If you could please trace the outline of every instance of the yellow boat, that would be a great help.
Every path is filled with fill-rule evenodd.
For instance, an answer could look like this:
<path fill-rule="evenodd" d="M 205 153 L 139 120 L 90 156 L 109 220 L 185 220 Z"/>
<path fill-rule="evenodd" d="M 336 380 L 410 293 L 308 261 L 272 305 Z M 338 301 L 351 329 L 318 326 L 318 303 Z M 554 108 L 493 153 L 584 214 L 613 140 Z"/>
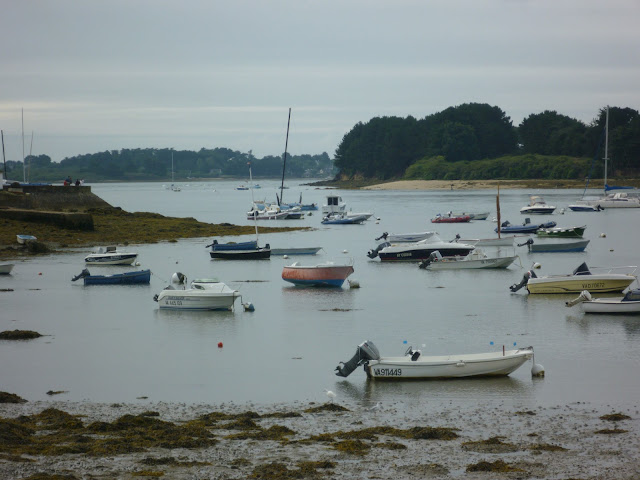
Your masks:
<path fill-rule="evenodd" d="M 511 291 L 515 292 L 525 286 L 530 294 L 558 294 L 579 293 L 585 290 L 592 292 L 605 293 L 621 292 L 637 279 L 635 275 L 636 266 L 614 267 L 603 273 L 592 273 L 584 262 L 570 275 L 552 275 L 539 277 L 531 270 L 525 274 L 520 284 L 515 284 L 510 287 Z M 612 273 L 614 269 L 631 269 L 630 273 Z"/>

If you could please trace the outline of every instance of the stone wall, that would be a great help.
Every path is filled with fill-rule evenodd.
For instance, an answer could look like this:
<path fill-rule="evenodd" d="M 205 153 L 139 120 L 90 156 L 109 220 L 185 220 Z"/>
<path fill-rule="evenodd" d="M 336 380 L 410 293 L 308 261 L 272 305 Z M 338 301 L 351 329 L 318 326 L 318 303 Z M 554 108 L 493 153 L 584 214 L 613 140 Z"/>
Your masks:
<path fill-rule="evenodd" d="M 11 208 L 56 211 L 85 211 L 91 208 L 111 208 L 109 204 L 91 192 L 91 186 L 7 186 L 0 193 L 0 208 Z"/>

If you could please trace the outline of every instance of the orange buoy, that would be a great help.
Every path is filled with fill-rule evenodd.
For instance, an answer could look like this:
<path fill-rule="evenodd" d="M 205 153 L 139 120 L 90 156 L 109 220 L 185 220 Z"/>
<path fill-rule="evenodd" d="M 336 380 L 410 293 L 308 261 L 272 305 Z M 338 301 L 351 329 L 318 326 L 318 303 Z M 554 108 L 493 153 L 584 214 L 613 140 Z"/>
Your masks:
<path fill-rule="evenodd" d="M 223 347 L 223 343 L 221 342 L 218 343 L 218 348 L 222 348 Z"/>

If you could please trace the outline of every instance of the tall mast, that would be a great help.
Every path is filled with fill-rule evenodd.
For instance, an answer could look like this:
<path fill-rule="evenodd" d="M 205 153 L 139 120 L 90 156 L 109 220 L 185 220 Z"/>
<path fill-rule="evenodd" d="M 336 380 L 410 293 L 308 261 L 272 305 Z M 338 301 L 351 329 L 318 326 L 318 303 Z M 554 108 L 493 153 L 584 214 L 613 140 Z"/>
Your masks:
<path fill-rule="evenodd" d="M 250 175 L 249 188 L 251 190 L 252 204 L 253 208 L 252 209 L 254 220 L 256 236 L 256 240 L 258 243 L 259 239 L 258 235 L 257 218 L 257 213 L 255 205 L 254 195 L 253 192 L 252 179 L 251 162 L 248 162 Z"/>
<path fill-rule="evenodd" d="M 3 131 L 0 130 L 0 134 L 2 138 L 2 149 L 3 155 L 4 173 L 4 177 L 5 181 L 7 179 L 6 166 L 5 150 L 4 146 L 4 142 Z"/>
<path fill-rule="evenodd" d="M 607 194 L 607 181 L 608 159 L 608 139 L 609 117 L 609 106 L 607 106 L 606 111 L 605 134 L 605 152 L 604 159 L 605 163 L 604 174 L 604 193 Z"/>
<path fill-rule="evenodd" d="M 24 148 L 24 117 L 23 108 L 22 111 L 22 148 L 23 168 L 23 182 L 26 183 L 26 169 Z"/>
<path fill-rule="evenodd" d="M 289 109 L 286 138 L 283 165 L 282 177 L 280 197 L 278 203 L 280 205 L 283 199 L 283 192 L 284 182 L 286 163 L 287 152 L 288 144 L 288 140 L 290 120 L 291 112 L 291 108 L 289 108 Z"/>

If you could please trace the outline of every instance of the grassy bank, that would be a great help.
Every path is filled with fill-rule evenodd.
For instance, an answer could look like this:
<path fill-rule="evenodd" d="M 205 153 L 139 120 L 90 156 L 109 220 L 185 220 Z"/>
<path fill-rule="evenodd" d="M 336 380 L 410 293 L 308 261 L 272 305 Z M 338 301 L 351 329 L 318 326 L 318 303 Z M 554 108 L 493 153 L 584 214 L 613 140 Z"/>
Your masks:
<path fill-rule="evenodd" d="M 16 242 L 16 234 L 28 234 L 36 236 L 38 240 L 53 250 L 58 250 L 66 247 L 93 246 L 111 244 L 135 244 L 156 243 L 162 241 L 175 241 L 182 238 L 214 237 L 250 235 L 255 233 L 255 226 L 242 226 L 225 223 L 221 224 L 212 224 L 200 222 L 193 218 L 184 218 L 166 217 L 157 213 L 141 212 L 130 213 L 117 208 L 106 208 L 102 209 L 91 209 L 87 212 L 93 216 L 94 231 L 70 230 L 42 223 L 5 219 L 0 220 L 0 258 L 11 258 L 30 255 L 28 250 Z M 260 226 L 260 233 L 264 234 L 309 229 L 309 227 L 268 227 Z"/>

